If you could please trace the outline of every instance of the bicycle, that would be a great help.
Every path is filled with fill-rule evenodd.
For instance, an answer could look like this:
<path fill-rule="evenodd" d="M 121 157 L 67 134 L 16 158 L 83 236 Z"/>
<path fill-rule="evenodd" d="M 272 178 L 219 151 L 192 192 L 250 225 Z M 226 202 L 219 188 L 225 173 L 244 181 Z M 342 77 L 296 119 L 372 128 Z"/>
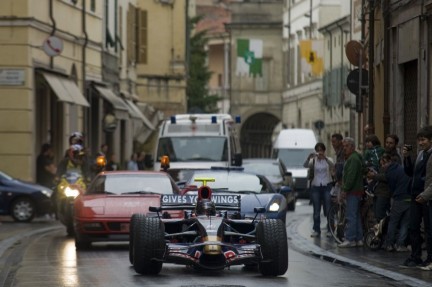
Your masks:
<path fill-rule="evenodd" d="M 371 250 L 375 251 L 380 249 L 384 243 L 387 232 L 390 219 L 389 213 L 387 213 L 387 215 L 376 224 L 365 234 L 365 243 Z"/>
<path fill-rule="evenodd" d="M 346 224 L 346 201 L 339 198 L 340 194 L 336 195 L 332 196 L 332 205 L 329 210 L 327 217 L 328 222 L 331 234 L 337 243 L 342 243 L 344 240 Z M 366 185 L 365 187 L 365 193 L 361 201 L 360 206 L 360 213 L 362 221 L 362 226 L 365 235 L 376 223 L 376 222 L 373 210 L 373 194 Z"/>

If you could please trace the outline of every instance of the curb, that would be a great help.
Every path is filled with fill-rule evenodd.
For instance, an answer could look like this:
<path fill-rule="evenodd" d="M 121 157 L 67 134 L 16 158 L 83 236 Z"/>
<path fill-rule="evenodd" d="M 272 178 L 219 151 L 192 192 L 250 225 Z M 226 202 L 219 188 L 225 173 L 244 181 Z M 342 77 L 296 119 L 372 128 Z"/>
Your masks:
<path fill-rule="evenodd" d="M 294 249 L 306 255 L 311 255 L 322 260 L 352 268 L 359 268 L 368 272 L 374 273 L 404 284 L 415 287 L 421 287 L 430 285 L 430 282 L 421 280 L 395 272 L 380 268 L 367 263 L 360 262 L 344 257 L 323 249 L 311 242 L 305 239 L 298 231 L 299 227 L 304 221 L 309 220 L 308 218 L 302 218 L 296 217 L 291 219 L 290 223 L 287 226 L 288 237 L 290 238 Z"/>

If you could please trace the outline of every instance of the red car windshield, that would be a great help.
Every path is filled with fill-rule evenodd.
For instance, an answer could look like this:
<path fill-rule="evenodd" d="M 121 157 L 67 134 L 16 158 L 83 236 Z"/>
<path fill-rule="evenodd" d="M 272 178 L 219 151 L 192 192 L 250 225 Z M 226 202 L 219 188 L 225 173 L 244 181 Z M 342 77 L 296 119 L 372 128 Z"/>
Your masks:
<path fill-rule="evenodd" d="M 169 194 L 178 193 L 179 191 L 174 182 L 168 177 L 164 175 L 152 174 L 147 175 L 141 174 L 112 174 L 108 175 L 102 175 L 95 179 L 85 194 L 132 194 L 136 193 L 149 194 L 155 193 L 156 194 Z"/>

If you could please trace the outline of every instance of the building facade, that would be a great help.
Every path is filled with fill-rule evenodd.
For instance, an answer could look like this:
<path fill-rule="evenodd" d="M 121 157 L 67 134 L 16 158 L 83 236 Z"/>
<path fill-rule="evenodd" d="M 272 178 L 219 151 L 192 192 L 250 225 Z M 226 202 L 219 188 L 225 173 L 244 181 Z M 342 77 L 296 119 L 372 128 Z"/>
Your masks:
<path fill-rule="evenodd" d="M 138 19 L 140 35 L 137 39 L 135 56 L 130 57 L 130 60 L 135 62 L 136 67 L 137 89 L 137 93 L 140 100 L 145 102 L 164 113 L 165 118 L 174 114 L 185 113 L 187 108 L 186 93 L 186 87 L 188 52 L 188 40 L 191 34 L 188 18 L 195 15 L 195 0 L 159 0 L 153 1 L 139 0 L 138 3 L 139 12 L 135 15 Z M 128 55 L 135 54 L 132 49 Z"/>
<path fill-rule="evenodd" d="M 343 114 L 345 110 L 341 94 L 342 90 L 341 77 L 336 82 L 336 74 L 339 74 L 340 59 L 330 59 L 329 56 L 335 52 L 328 44 L 331 38 L 325 39 L 322 28 L 340 18 L 345 6 L 349 7 L 349 1 L 299 0 L 297 1 L 287 1 L 284 11 L 284 30 L 285 52 L 287 56 L 287 84 L 283 96 L 283 123 L 286 128 L 305 128 L 314 130 L 320 141 L 329 143 L 329 135 L 335 131 L 345 134 L 349 124 L 349 119 Z M 334 75 L 335 80 L 331 91 L 330 86 L 324 83 L 325 75 L 330 77 Z M 342 38 L 331 44 L 338 43 L 338 48 L 342 45 Z M 323 95 L 324 90 L 328 91 L 328 95 Z"/>
<path fill-rule="evenodd" d="M 231 15 L 231 23 L 227 27 L 230 37 L 230 82 L 229 86 L 230 96 L 230 114 L 235 115 L 241 115 L 242 121 L 240 128 L 240 135 L 243 157 L 269 157 L 271 152 L 273 131 L 282 119 L 282 95 L 285 83 L 284 65 L 285 61 L 282 48 L 283 42 L 281 37 L 283 28 L 282 13 L 284 1 L 278 0 L 271 1 L 238 1 L 230 3 Z"/>
<path fill-rule="evenodd" d="M 130 98 L 135 94 L 132 89 L 121 98 L 122 81 L 133 82 L 133 71 L 130 76 L 118 72 L 128 69 L 129 64 L 122 61 L 127 42 L 123 29 L 127 20 L 125 16 L 129 4 L 136 1 L 54 0 L 35 1 L 25 0 L 5 0 L 0 3 L 0 115 L 0 132 L 3 142 L 0 146 L 0 169 L 15 177 L 34 182 L 36 173 L 36 159 L 42 144 L 49 143 L 53 145 L 57 162 L 63 157 L 69 145 L 69 135 L 77 130 L 85 135 L 85 143 L 90 154 L 95 154 L 101 143 L 108 143 L 112 152 L 116 153 L 118 160 L 124 161 L 134 148 L 134 143 L 137 132 L 142 126 L 149 130 L 154 127 L 148 122 L 146 126 L 144 115 L 138 107 L 137 99 Z"/>

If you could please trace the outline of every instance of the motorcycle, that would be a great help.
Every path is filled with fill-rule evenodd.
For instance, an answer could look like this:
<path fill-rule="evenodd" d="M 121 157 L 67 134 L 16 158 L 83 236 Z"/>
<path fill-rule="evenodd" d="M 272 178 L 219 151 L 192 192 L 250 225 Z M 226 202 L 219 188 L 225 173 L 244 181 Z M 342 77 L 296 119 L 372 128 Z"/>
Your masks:
<path fill-rule="evenodd" d="M 66 226 L 67 236 L 74 236 L 74 202 L 75 198 L 86 190 L 87 183 L 86 179 L 82 174 L 80 170 L 69 170 L 62 176 L 57 186 L 54 198 L 52 199 L 55 201 L 56 215 L 60 222 Z M 104 156 L 99 156 L 96 160 L 96 171 L 100 172 L 104 171 L 106 164 L 106 160 Z"/>
<path fill-rule="evenodd" d="M 68 236 L 73 236 L 74 232 L 73 215 L 74 217 L 73 207 L 75 198 L 86 189 L 86 184 L 85 180 L 80 171 L 76 170 L 70 170 L 65 173 L 61 178 L 57 186 L 56 195 L 55 202 L 56 200 L 56 214 L 61 223 L 66 226 L 66 229 Z"/>

